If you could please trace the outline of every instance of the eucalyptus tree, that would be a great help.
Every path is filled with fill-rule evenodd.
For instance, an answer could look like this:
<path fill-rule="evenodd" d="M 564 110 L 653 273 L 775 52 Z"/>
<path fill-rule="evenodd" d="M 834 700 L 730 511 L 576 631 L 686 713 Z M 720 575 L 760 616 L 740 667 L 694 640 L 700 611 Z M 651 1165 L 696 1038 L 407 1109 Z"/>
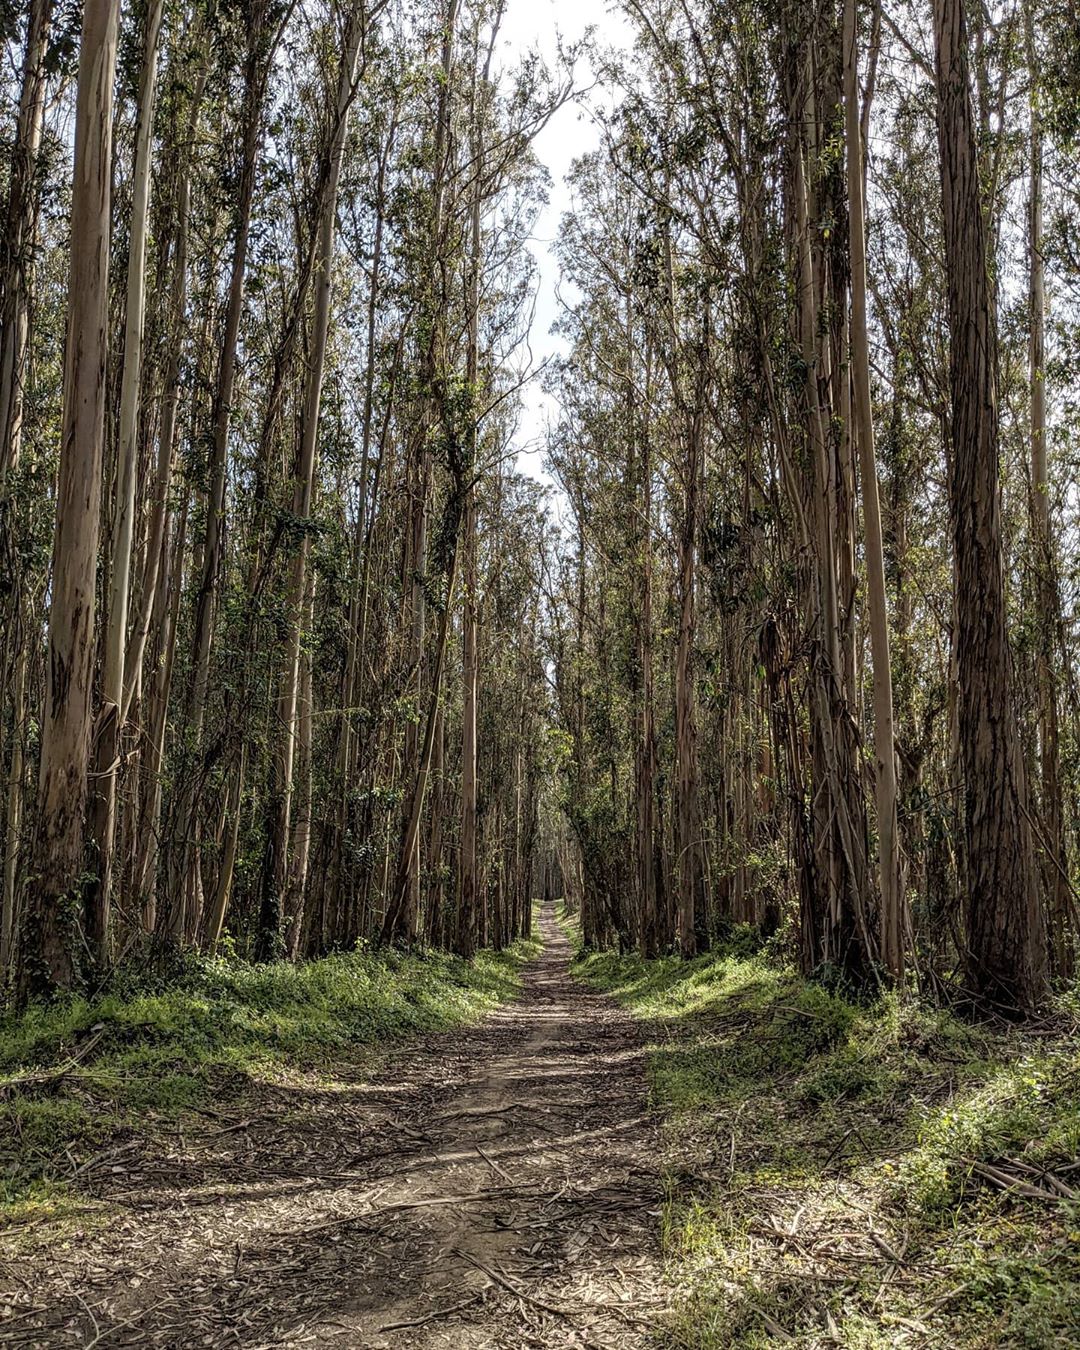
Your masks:
<path fill-rule="evenodd" d="M 89 0 L 83 14 L 77 90 L 65 376 L 48 639 L 48 667 L 39 774 L 35 877 L 23 923 L 20 984 L 25 992 L 71 987 L 77 976 L 79 957 L 78 931 L 92 715 L 92 688 L 104 438 L 107 346 L 113 84 L 118 40 L 119 0 Z M 86 927 L 91 935 L 96 928 L 91 918 Z"/>
<path fill-rule="evenodd" d="M 315 289 L 307 370 L 304 380 L 301 434 L 293 482 L 292 515 L 300 536 L 291 564 L 286 593 L 286 634 L 278 692 L 279 738 L 273 754 L 273 818 L 268 828 L 269 860 L 264 872 L 258 949 L 267 957 L 277 953 L 282 937 L 282 905 L 290 883 L 289 848 L 301 670 L 301 645 L 305 614 L 312 602 L 314 579 L 308 575 L 311 538 L 307 526 L 311 513 L 323 386 L 329 330 L 339 184 L 351 105 L 355 98 L 366 41 L 380 6 L 352 8 L 345 19 L 336 95 L 332 103 L 325 169 L 321 175 L 313 268 Z M 294 874 L 291 907 L 295 924 L 302 922 L 303 878 Z M 221 927 L 221 917 L 215 912 L 212 926 L 215 939 Z M 306 851 L 306 841 L 300 839 L 300 852 Z"/>
<path fill-rule="evenodd" d="M 949 487 L 957 583 L 957 656 L 959 676 L 959 739 L 964 778 L 967 904 L 965 933 L 967 978 L 975 993 L 1007 1007 L 1029 1008 L 1038 1002 L 1044 988 L 1046 951 L 1027 801 L 1027 787 L 1014 704 L 1013 671 L 1006 622 L 1000 519 L 996 321 L 987 270 L 987 247 L 971 86 L 966 9 L 963 0 L 935 0 L 934 24 L 947 295 L 949 308 L 952 462 Z"/>
<path fill-rule="evenodd" d="M 11 561 L 5 564 L 5 627 L 8 633 L 0 675 L 0 747 L 7 747 L 2 895 L 0 899 L 0 972 L 8 970 L 14 953 L 18 868 L 24 810 L 26 745 L 29 720 L 33 617 L 24 580 L 13 559 L 27 556 L 28 511 L 19 507 L 15 482 L 23 444 L 23 416 L 30 365 L 30 315 L 43 175 L 40 171 L 45 138 L 50 46 L 54 25 L 52 0 L 34 0 L 26 14 L 5 195 L 4 238 L 0 248 L 0 555 Z M 21 549 L 10 547 L 17 533 L 23 536 Z"/>
<path fill-rule="evenodd" d="M 114 471 L 115 497 L 105 629 L 101 700 L 94 726 L 95 760 L 92 820 L 97 859 L 97 876 L 92 886 L 88 907 L 88 940 L 99 963 L 108 963 L 109 920 L 116 827 L 116 797 L 125 691 L 125 675 L 134 542 L 139 421 L 145 313 L 152 145 L 159 47 L 165 0 L 153 0 L 145 14 L 143 47 L 139 73 L 132 174 L 132 194 L 124 316 L 123 358 L 118 416 L 116 462 Z"/>

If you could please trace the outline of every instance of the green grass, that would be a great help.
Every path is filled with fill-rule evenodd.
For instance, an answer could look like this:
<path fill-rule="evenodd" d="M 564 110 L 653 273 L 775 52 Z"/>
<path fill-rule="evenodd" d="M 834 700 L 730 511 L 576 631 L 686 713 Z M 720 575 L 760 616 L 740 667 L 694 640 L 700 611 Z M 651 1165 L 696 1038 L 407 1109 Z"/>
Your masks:
<path fill-rule="evenodd" d="M 63 1210 L 70 1179 L 82 1164 L 120 1138 L 153 1133 L 193 1111 L 213 1109 L 239 1099 L 257 1083 L 278 1081 L 297 1071 L 330 1071 L 335 1064 L 370 1052 L 369 1048 L 414 1033 L 447 1030 L 475 1021 L 496 1004 L 514 997 L 520 986 L 520 969 L 540 947 L 529 939 L 502 953 L 483 952 L 471 963 L 440 953 L 401 954 L 356 951 L 296 966 L 285 963 L 258 965 L 222 960 L 192 962 L 179 978 L 161 988 L 110 994 L 91 1002 L 79 999 L 0 1017 L 0 1220 L 21 1220 Z M 76 1066 L 59 1078 L 52 1071 L 74 1060 Z"/>
<path fill-rule="evenodd" d="M 1075 1017 L 1064 1007 L 1049 1034 L 971 1026 L 944 1011 L 890 997 L 858 1006 L 755 953 L 744 935 L 733 947 L 686 962 L 577 951 L 575 972 L 651 1023 L 650 1091 L 665 1119 L 668 1190 L 662 1234 L 680 1292 L 675 1322 L 664 1332 L 664 1344 L 682 1350 L 763 1347 L 787 1336 L 789 1344 L 871 1350 L 903 1345 L 975 1350 L 1015 1347 L 1045 1350 L 1080 1346 L 1080 1203 L 1002 1191 L 980 1168 L 1005 1168 L 1047 1188 L 1044 1168 L 1080 1194 L 1080 1052 Z"/>

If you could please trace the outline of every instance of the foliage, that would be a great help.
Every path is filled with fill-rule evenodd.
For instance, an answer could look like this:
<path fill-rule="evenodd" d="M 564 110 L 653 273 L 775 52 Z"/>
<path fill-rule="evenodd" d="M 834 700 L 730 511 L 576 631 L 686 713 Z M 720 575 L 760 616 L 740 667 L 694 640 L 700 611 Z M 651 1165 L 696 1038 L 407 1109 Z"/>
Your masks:
<path fill-rule="evenodd" d="M 1051 1173 L 1075 1191 L 1080 1147 L 1080 1065 L 1074 1011 L 1063 1005 L 1043 1034 L 969 1024 L 945 1010 L 887 997 L 868 1005 L 852 1004 L 741 943 L 686 963 L 579 951 L 574 970 L 594 987 L 608 991 L 649 1024 L 651 1100 L 665 1116 L 667 1196 L 663 1221 L 665 1246 L 681 1289 L 681 1309 L 665 1343 L 683 1350 L 770 1346 L 781 1332 L 801 1346 L 891 1347 L 911 1335 L 914 1344 L 985 1350 L 1004 1345 L 1064 1350 L 1080 1337 L 1080 1240 L 1076 1205 L 1060 1195 L 1028 1196 L 1002 1189 L 980 1167 L 1002 1168 L 1020 1182 Z"/>
<path fill-rule="evenodd" d="M 374 1064 L 375 1047 L 415 1033 L 447 1030 L 471 1022 L 518 992 L 520 968 L 538 949 L 529 938 L 500 953 L 483 951 L 470 963 L 442 952 L 378 953 L 360 949 L 301 964 L 254 965 L 236 960 L 190 960 L 182 977 L 150 987 L 122 989 L 91 1001 L 78 998 L 7 1015 L 0 1023 L 0 1168 L 4 1174 L 0 1199 L 10 1215 L 25 1216 L 34 1197 L 54 1197 L 80 1165 L 116 1140 L 153 1135 L 186 1115 L 243 1098 L 260 1084 L 305 1071 L 328 1071 L 346 1058 Z"/>

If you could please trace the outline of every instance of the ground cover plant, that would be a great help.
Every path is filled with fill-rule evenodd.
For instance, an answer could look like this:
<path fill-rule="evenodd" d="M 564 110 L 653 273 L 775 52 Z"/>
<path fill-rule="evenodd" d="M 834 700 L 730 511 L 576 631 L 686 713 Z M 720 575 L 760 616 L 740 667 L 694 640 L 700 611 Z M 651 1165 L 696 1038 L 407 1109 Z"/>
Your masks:
<path fill-rule="evenodd" d="M 181 973 L 158 986 L 141 980 L 94 998 L 79 998 L 36 1007 L 0 1020 L 0 1222 L 24 1221 L 62 1210 L 71 1183 L 119 1144 L 142 1139 L 149 1148 L 155 1136 L 192 1118 L 211 1118 L 235 1106 L 260 1085 L 307 1072 L 330 1077 L 343 1066 L 377 1062 L 377 1047 L 416 1033 L 443 1031 L 469 1024 L 520 990 L 520 968 L 538 949 L 530 938 L 501 953 L 483 951 L 471 963 L 442 952 L 353 951 L 298 965 L 281 962 L 258 965 L 232 960 L 190 961 Z"/>
<path fill-rule="evenodd" d="M 855 1347 L 917 1346 L 1065 1348 L 1080 1343 L 1080 1064 L 1075 1003 L 1064 1001 L 1047 1021 L 1029 1029 L 968 1023 L 943 1010 L 890 997 L 857 1003 L 800 976 L 747 938 L 690 961 L 578 950 L 573 969 L 590 984 L 610 993 L 650 1025 L 650 1097 L 665 1118 L 667 1169 L 664 1243 L 682 1294 L 667 1344 L 687 1350 L 764 1346 L 777 1342 Z"/>

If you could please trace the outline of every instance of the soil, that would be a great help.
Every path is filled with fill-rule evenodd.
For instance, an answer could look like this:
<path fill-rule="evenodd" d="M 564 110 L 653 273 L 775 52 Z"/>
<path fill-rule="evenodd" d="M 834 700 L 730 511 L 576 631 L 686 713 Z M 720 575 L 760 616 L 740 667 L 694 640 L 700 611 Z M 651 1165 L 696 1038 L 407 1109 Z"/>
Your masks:
<path fill-rule="evenodd" d="M 378 1071 L 340 1064 L 329 1077 L 303 1076 L 245 1099 L 243 1114 L 207 1118 L 150 1153 L 139 1139 L 111 1148 L 77 1182 L 87 1205 L 82 1230 L 6 1243 L 0 1253 L 0 1345 L 87 1347 L 293 1346 L 486 1350 L 556 1347 L 643 1347 L 652 1343 L 667 1300 L 658 1245 L 662 1196 L 656 1123 L 647 1111 L 641 1029 L 607 998 L 586 989 L 569 974 L 570 946 L 549 912 L 541 920 L 544 950 L 525 972 L 522 996 L 470 1030 L 423 1039 L 386 1055 Z"/>

